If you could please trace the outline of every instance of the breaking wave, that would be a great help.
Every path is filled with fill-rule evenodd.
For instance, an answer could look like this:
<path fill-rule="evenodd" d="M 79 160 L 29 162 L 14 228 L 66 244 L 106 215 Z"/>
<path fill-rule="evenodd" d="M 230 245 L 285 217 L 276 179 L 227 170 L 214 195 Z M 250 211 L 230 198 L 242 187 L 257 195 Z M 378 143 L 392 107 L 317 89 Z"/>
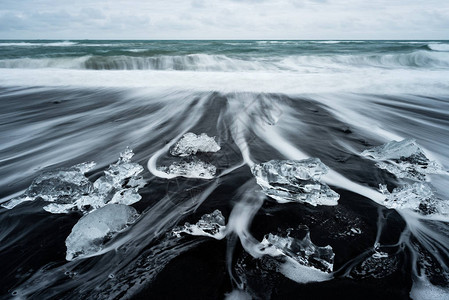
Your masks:
<path fill-rule="evenodd" d="M 0 47 L 40 47 L 44 46 L 53 47 L 66 47 L 75 45 L 79 44 L 76 42 L 66 41 L 62 41 L 60 42 L 56 42 L 44 43 L 38 42 L 40 43 L 32 42 L 12 42 L 0 43 Z"/>
<path fill-rule="evenodd" d="M 442 52 L 435 52 L 419 50 L 409 53 L 392 54 L 350 55 L 294 55 L 282 57 L 231 57 L 224 55 L 196 54 L 167 56 L 129 56 L 123 55 L 111 56 L 89 55 L 74 57 L 36 58 L 28 58 L 6 59 L 0 60 L 0 68 L 15 68 L 26 69 L 49 68 L 103 70 L 163 70 L 186 71 L 223 71 L 227 72 L 244 71 L 296 71 L 317 72 L 321 70 L 371 67 L 380 68 L 435 68 L 440 69 L 449 68 L 449 54 Z M 442 45 L 434 45 L 445 49 Z"/>
<path fill-rule="evenodd" d="M 449 52 L 449 45 L 447 44 L 432 43 L 427 45 L 430 50 L 436 51 Z"/>

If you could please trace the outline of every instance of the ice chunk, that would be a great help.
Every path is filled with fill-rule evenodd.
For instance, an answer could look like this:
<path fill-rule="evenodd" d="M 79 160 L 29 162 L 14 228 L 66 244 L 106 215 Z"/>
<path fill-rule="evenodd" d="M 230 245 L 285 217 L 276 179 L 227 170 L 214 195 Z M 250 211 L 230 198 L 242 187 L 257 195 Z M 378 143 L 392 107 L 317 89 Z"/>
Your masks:
<path fill-rule="evenodd" d="M 297 282 L 303 283 L 324 281 L 332 278 L 334 255 L 331 246 L 320 247 L 315 245 L 311 240 L 307 226 L 302 226 L 298 229 L 306 230 L 306 235 L 302 238 L 298 238 L 291 236 L 299 230 L 288 229 L 286 237 L 273 234 L 266 235 L 259 246 L 261 252 L 271 256 L 277 259 L 275 270 L 281 273 L 287 277 Z M 280 261 L 278 257 L 282 258 Z"/>
<path fill-rule="evenodd" d="M 132 189 L 124 189 L 117 192 L 113 197 L 109 203 L 116 203 L 130 205 L 135 203 L 141 200 L 142 197 L 138 194 L 137 189 L 130 188 Z"/>
<path fill-rule="evenodd" d="M 219 145 L 215 141 L 214 137 L 209 137 L 207 134 L 203 133 L 200 136 L 190 132 L 183 135 L 182 137 L 174 146 L 170 151 L 171 155 L 176 156 L 189 156 L 198 152 L 216 152 L 221 149 Z"/>
<path fill-rule="evenodd" d="M 138 216 L 137 211 L 133 208 L 125 205 L 117 204 L 109 204 L 84 216 L 75 224 L 65 242 L 67 249 L 66 259 L 70 261 L 78 257 L 84 257 L 95 253 L 101 250 L 106 242 L 112 238 L 117 233 L 123 230 L 130 224 L 134 222 Z"/>
<path fill-rule="evenodd" d="M 163 172 L 174 177 L 180 176 L 188 178 L 192 178 L 211 179 L 213 178 L 216 172 L 216 167 L 213 165 L 205 162 L 198 159 L 194 159 L 189 161 L 174 162 L 168 167 L 164 166 L 158 167 L 158 170 Z"/>
<path fill-rule="evenodd" d="M 139 201 L 142 197 L 138 194 L 138 190 L 145 185 L 145 181 L 138 175 L 143 171 L 143 167 L 136 163 L 131 163 L 130 161 L 134 154 L 131 149 L 128 148 L 120 154 L 120 158 L 116 163 L 112 164 L 104 171 L 104 175 L 98 178 L 93 184 L 93 189 L 91 193 L 78 198 L 73 202 L 71 207 L 67 205 L 49 205 L 44 207 L 45 210 L 54 213 L 63 213 L 75 209 L 85 212 L 94 210 L 104 206 L 109 203 L 114 203 L 130 205 Z"/>
<path fill-rule="evenodd" d="M 361 153 L 361 155 L 371 159 L 377 161 L 376 166 L 389 172 L 400 178 L 407 178 L 419 181 L 426 181 L 426 174 L 436 174 L 443 173 L 442 166 L 435 162 L 428 159 L 423 151 L 414 139 L 405 139 L 399 142 L 392 141 L 380 146 L 374 147 L 366 150 Z"/>
<path fill-rule="evenodd" d="M 65 204 L 70 203 L 75 199 L 89 193 L 93 190 L 93 185 L 84 174 L 95 166 L 95 163 L 91 162 L 92 163 L 84 163 L 68 168 L 45 172 L 39 175 L 32 183 L 22 196 L 13 199 L 1 205 L 4 207 L 10 209 L 25 201 L 32 201 L 38 198 L 42 198 L 44 201 L 53 202 L 60 204 Z"/>
<path fill-rule="evenodd" d="M 226 236 L 226 232 L 225 219 L 222 214 L 220 210 L 216 210 L 210 214 L 206 214 L 202 216 L 200 220 L 195 224 L 186 223 L 182 226 L 173 229 L 173 234 L 180 237 L 182 232 L 191 235 L 212 237 L 219 240 L 224 238 Z"/>
<path fill-rule="evenodd" d="M 120 158 L 116 163 L 112 164 L 104 171 L 104 175 L 99 178 L 92 184 L 84 174 L 94 166 L 94 163 L 88 163 L 80 164 L 64 170 L 48 172 L 44 173 L 34 180 L 32 184 L 22 196 L 11 200 L 1 205 L 7 208 L 11 208 L 24 201 L 32 201 L 39 197 L 46 201 L 51 203 L 42 208 L 51 213 L 66 213 L 72 210 L 78 210 L 84 212 L 88 212 L 104 206 L 109 203 L 120 203 L 129 205 L 139 201 L 142 197 L 138 194 L 138 190 L 146 184 L 143 178 L 138 176 L 143 170 L 143 167 L 136 163 L 131 163 L 130 160 L 134 154 L 128 147 L 125 151 L 120 154 Z"/>
<path fill-rule="evenodd" d="M 428 185 L 424 183 L 416 183 L 412 185 L 406 185 L 395 188 L 390 194 L 385 185 L 380 185 L 380 189 L 386 196 L 385 200 L 383 201 L 383 205 L 391 209 L 409 209 L 426 214 L 430 214 L 436 212 L 436 202 L 434 198 L 434 193 Z"/>
<path fill-rule="evenodd" d="M 264 193 L 281 203 L 290 202 L 303 202 L 308 203 L 314 206 L 319 205 L 338 205 L 339 195 L 328 187 L 325 183 L 320 183 L 321 176 L 328 172 L 328 169 L 317 157 L 298 161 L 294 160 L 273 160 L 263 163 L 254 165 L 251 170 L 256 179 L 257 183 L 262 187 Z"/>
<path fill-rule="evenodd" d="M 306 235 L 301 239 L 290 236 L 296 231 L 292 229 L 287 229 L 287 236 L 283 237 L 278 235 L 271 234 L 265 235 L 265 236 L 261 243 L 261 250 L 273 256 L 282 255 L 289 257 L 301 265 L 314 268 L 327 273 L 331 273 L 333 270 L 334 254 L 331 246 L 320 247 L 315 245 L 311 240 L 307 226 L 303 226 L 299 228 L 306 231 Z"/>
<path fill-rule="evenodd" d="M 120 185 L 125 179 L 130 178 L 139 174 L 144 170 L 142 166 L 136 163 L 131 163 L 130 160 L 134 155 L 133 151 L 128 148 L 123 152 L 121 153 L 118 161 L 114 164 L 110 165 L 108 169 L 104 171 L 105 175 L 103 180 L 94 183 L 94 186 L 100 191 L 104 193 L 108 191 L 107 189 L 110 185 L 115 186 Z"/>

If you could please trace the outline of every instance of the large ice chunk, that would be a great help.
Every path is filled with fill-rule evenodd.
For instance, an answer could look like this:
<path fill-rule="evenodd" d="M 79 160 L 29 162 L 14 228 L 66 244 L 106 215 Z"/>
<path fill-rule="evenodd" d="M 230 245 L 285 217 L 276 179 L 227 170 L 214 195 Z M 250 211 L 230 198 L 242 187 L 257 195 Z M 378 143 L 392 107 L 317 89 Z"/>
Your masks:
<path fill-rule="evenodd" d="M 321 176 L 328 172 L 328 168 L 317 158 L 311 158 L 303 160 L 273 160 L 263 163 L 254 165 L 251 170 L 256 179 L 257 183 L 262 187 L 264 193 L 281 203 L 290 202 L 303 202 L 308 203 L 314 206 L 319 205 L 338 205 L 339 195 L 331 189 L 324 183 L 320 183 Z"/>
<path fill-rule="evenodd" d="M 266 235 L 259 246 L 261 252 L 276 258 L 277 261 L 275 270 L 280 272 L 287 277 L 297 282 L 304 283 L 325 281 L 331 279 L 333 270 L 334 254 L 331 246 L 320 247 L 316 245 L 311 241 L 309 232 L 307 226 L 301 226 L 298 230 L 288 229 L 286 237 L 280 235 L 270 234 Z M 296 232 L 306 230 L 305 236 L 301 238 L 296 236 Z"/>
<path fill-rule="evenodd" d="M 189 161 L 185 160 L 178 162 L 174 162 L 170 165 L 168 167 L 164 166 L 158 167 L 158 170 L 163 172 L 171 176 L 175 177 L 180 176 L 188 178 L 213 179 L 216 172 L 216 167 L 213 165 L 198 159 L 193 159 Z"/>
<path fill-rule="evenodd" d="M 180 238 L 182 232 L 191 235 L 212 237 L 219 240 L 224 238 L 226 236 L 226 232 L 225 219 L 222 214 L 220 210 L 216 210 L 210 214 L 206 214 L 202 216 L 200 220 L 195 224 L 191 224 L 187 222 L 182 226 L 173 229 L 173 234 Z"/>
<path fill-rule="evenodd" d="M 66 213 L 72 210 L 78 210 L 84 212 L 88 212 L 104 206 L 109 203 L 133 204 L 141 199 L 138 190 L 146 184 L 142 177 L 138 176 L 144 169 L 139 164 L 130 162 L 131 158 L 135 154 L 128 148 L 120 154 L 120 158 L 116 163 L 112 164 L 104 171 L 104 175 L 99 178 L 92 184 L 84 174 L 86 172 L 93 168 L 94 163 L 84 163 L 65 169 L 43 173 L 33 181 L 31 185 L 22 196 L 13 199 L 1 205 L 7 208 L 12 208 L 24 201 L 30 201 L 40 198 L 50 203 L 42 208 L 51 213 Z"/>
<path fill-rule="evenodd" d="M 316 245 L 311 241 L 310 234 L 306 226 L 301 226 L 299 230 L 287 229 L 287 236 L 283 237 L 279 235 L 271 234 L 265 235 L 265 236 L 261 243 L 261 249 L 271 255 L 276 256 L 281 254 L 291 258 L 302 265 L 315 268 L 324 272 L 329 273 L 333 272 L 334 254 L 331 246 L 320 247 Z M 302 239 L 293 237 L 294 232 L 306 231 L 305 235 Z"/>
<path fill-rule="evenodd" d="M 144 169 L 141 165 L 130 161 L 134 154 L 132 150 L 128 148 L 120 154 L 120 157 L 116 163 L 112 164 L 104 171 L 104 175 L 98 178 L 93 184 L 93 188 L 91 193 L 82 196 L 72 201 L 70 205 L 51 204 L 44 207 L 44 210 L 53 213 L 63 213 L 75 209 L 85 212 L 97 209 L 104 206 L 109 203 L 114 203 L 130 205 L 139 201 L 142 197 L 138 194 L 138 190 L 145 185 L 144 180 L 138 176 Z"/>
<path fill-rule="evenodd" d="M 65 243 L 67 248 L 66 259 L 70 261 L 76 258 L 91 255 L 101 250 L 106 242 L 112 238 L 117 233 L 123 230 L 130 224 L 134 222 L 138 216 L 137 211 L 132 207 L 120 204 L 109 204 L 82 217 L 74 226 L 70 234 L 67 238 Z"/>
<path fill-rule="evenodd" d="M 428 159 L 421 147 L 417 144 L 415 139 L 405 139 L 401 141 L 392 141 L 380 146 L 374 147 L 366 150 L 361 153 L 361 155 L 373 160 L 377 161 L 376 166 L 389 172 L 400 178 L 407 178 L 419 181 L 426 181 L 426 174 L 437 174 L 443 172 L 441 165 Z"/>
<path fill-rule="evenodd" d="M 189 156 L 197 153 L 198 152 L 218 152 L 221 148 L 216 142 L 214 137 L 209 137 L 207 134 L 203 133 L 199 135 L 190 132 L 183 135 L 179 141 L 174 145 L 170 151 L 171 155 L 176 156 Z"/>
<path fill-rule="evenodd" d="M 93 189 L 93 185 L 84 174 L 95 166 L 94 162 L 80 164 L 69 168 L 52 171 L 44 172 L 34 179 L 29 188 L 25 191 L 23 195 L 2 204 L 3 207 L 10 209 L 25 201 L 32 201 L 38 198 L 42 198 L 44 201 L 57 203 L 63 205 L 70 203 L 76 198 L 91 193 Z"/>
<path fill-rule="evenodd" d="M 390 193 L 385 185 L 380 185 L 380 190 L 386 197 L 382 204 L 386 207 L 392 209 L 410 209 L 423 214 L 431 214 L 440 212 L 439 205 L 445 203 L 437 200 L 430 186 L 425 183 L 415 183 L 411 185 L 406 185 L 396 188 Z"/>

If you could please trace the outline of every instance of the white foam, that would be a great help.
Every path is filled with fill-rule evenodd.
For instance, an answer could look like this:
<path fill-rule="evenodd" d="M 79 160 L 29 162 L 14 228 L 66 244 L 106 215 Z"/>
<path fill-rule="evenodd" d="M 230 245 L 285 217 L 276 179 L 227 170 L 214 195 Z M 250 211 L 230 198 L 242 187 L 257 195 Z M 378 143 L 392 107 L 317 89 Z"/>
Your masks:
<path fill-rule="evenodd" d="M 225 295 L 225 300 L 250 300 L 252 299 L 251 295 L 250 295 L 243 291 L 239 290 L 233 290 L 233 291 Z"/>
<path fill-rule="evenodd" d="M 418 278 L 420 279 L 414 280 L 412 288 L 410 292 L 410 297 L 414 300 L 438 300 L 449 299 L 449 289 L 433 285 L 425 278 Z"/>
<path fill-rule="evenodd" d="M 429 44 L 428 43 L 428 47 L 432 50 L 437 51 L 441 51 L 446 52 L 444 51 L 449 51 L 449 44 L 433 43 Z"/>
<path fill-rule="evenodd" d="M 41 43 L 27 42 L 11 42 L 1 43 L 0 41 L 0 47 L 43 47 L 41 46 L 48 47 L 46 46 L 53 47 L 63 47 L 72 46 L 78 44 L 77 42 L 65 41 L 61 41 L 63 42 L 57 42 L 45 43 L 39 42 Z"/>
<path fill-rule="evenodd" d="M 443 93 L 447 94 L 449 90 L 449 82 L 445 79 L 449 77 L 449 71 L 395 70 L 371 70 L 370 72 L 354 71 L 335 73 L 309 74 L 283 72 L 241 72 L 233 73 L 227 72 L 157 71 L 141 70 L 127 71 L 109 71 L 46 69 L 27 70 L 19 69 L 3 69 L 0 73 L 0 86 L 48 86 L 57 87 L 68 86 L 91 87 L 139 87 L 157 89 L 235 92 L 236 91 L 286 93 L 286 94 L 299 93 L 353 92 L 374 93 L 408 93 L 437 95 Z"/>

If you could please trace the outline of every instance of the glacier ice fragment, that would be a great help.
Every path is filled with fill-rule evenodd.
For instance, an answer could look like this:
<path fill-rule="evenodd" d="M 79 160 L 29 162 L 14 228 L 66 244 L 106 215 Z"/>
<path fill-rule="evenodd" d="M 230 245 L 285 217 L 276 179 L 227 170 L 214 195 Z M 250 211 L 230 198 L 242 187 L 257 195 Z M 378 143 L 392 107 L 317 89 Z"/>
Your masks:
<path fill-rule="evenodd" d="M 82 196 L 72 202 L 72 206 L 50 205 L 45 206 L 44 210 L 53 213 L 63 213 L 75 209 L 85 212 L 94 210 L 104 206 L 109 203 L 114 203 L 130 205 L 139 201 L 142 197 L 138 194 L 138 190 L 145 185 L 145 181 L 138 175 L 144 170 L 142 166 L 136 163 L 130 161 L 134 154 L 132 150 L 128 148 L 120 154 L 120 157 L 116 163 L 112 164 L 104 171 L 104 175 L 98 178 L 93 184 L 93 189 L 91 193 Z"/>
<path fill-rule="evenodd" d="M 445 208 L 447 207 L 446 202 L 436 197 L 428 184 L 420 182 L 410 185 L 408 184 L 394 189 L 391 193 L 388 190 L 385 185 L 380 185 L 380 190 L 386 197 L 382 204 L 386 207 L 392 209 L 410 209 L 425 215 L 437 213 L 445 214 Z"/>
<path fill-rule="evenodd" d="M 314 206 L 319 205 L 338 205 L 339 195 L 331 189 L 324 183 L 320 182 L 321 176 L 328 172 L 328 168 L 317 158 L 310 158 L 303 160 L 273 160 L 263 163 L 254 165 L 251 170 L 256 179 L 257 183 L 261 186 L 265 194 L 273 198 L 281 203 L 290 202 L 303 202 L 308 203 Z"/>
<path fill-rule="evenodd" d="M 120 204 L 109 204 L 84 216 L 74 225 L 70 234 L 67 238 L 65 243 L 67 248 L 66 259 L 70 261 L 76 258 L 91 255 L 103 249 L 105 243 L 113 237 L 117 233 L 123 230 L 137 219 L 138 215 L 137 211 L 132 207 Z"/>
<path fill-rule="evenodd" d="M 427 174 L 437 174 L 444 173 L 441 165 L 434 161 L 430 161 L 426 156 L 424 152 L 414 139 L 405 139 L 401 141 L 392 141 L 382 145 L 368 149 L 362 152 L 361 155 L 376 161 L 376 166 L 389 172 L 400 178 L 406 178 L 425 182 Z"/>
<path fill-rule="evenodd" d="M 128 147 L 125 151 L 120 154 L 120 158 L 116 163 L 112 164 L 104 171 L 104 175 L 100 177 L 93 183 L 83 174 L 93 168 L 94 163 L 85 163 L 74 166 L 70 168 L 47 172 L 43 173 L 33 181 L 31 185 L 22 196 L 10 200 L 1 206 L 11 208 L 25 201 L 30 201 L 40 198 L 50 203 L 42 208 L 51 213 L 66 213 L 73 210 L 78 210 L 84 212 L 88 212 L 104 206 L 109 203 L 133 204 L 141 199 L 138 190 L 146 184 L 142 177 L 138 176 L 144 169 L 140 164 L 129 162 L 134 154 Z"/>
<path fill-rule="evenodd" d="M 310 236 L 310 232 L 307 231 L 306 235 L 302 239 L 296 238 L 291 236 L 293 229 L 288 229 L 286 237 L 279 236 L 271 233 L 265 236 L 261 243 L 261 249 L 268 254 L 273 256 L 282 255 L 289 257 L 301 265 L 314 268 L 327 273 L 333 272 L 334 254 L 331 246 L 319 247 L 312 242 Z M 308 229 L 304 225 L 303 228 Z"/>
<path fill-rule="evenodd" d="M 58 204 L 67 204 L 72 202 L 76 198 L 89 193 L 93 190 L 93 185 L 84 174 L 95 166 L 95 163 L 91 162 L 76 165 L 72 167 L 68 168 L 45 172 L 44 172 L 35 178 L 24 194 L 20 196 L 2 204 L 3 207 L 10 209 L 25 201 L 32 201 L 38 198 L 42 198 L 44 201 L 57 203 Z"/>
<path fill-rule="evenodd" d="M 198 152 L 216 152 L 220 150 L 220 146 L 216 142 L 214 137 L 209 137 L 207 134 L 203 133 L 199 135 L 190 132 L 183 135 L 179 141 L 174 145 L 170 151 L 171 155 L 176 156 L 188 156 L 196 154 Z"/>
<path fill-rule="evenodd" d="M 213 165 L 198 159 L 192 159 L 194 160 L 187 161 L 173 162 L 171 165 L 158 167 L 158 170 L 163 172 L 174 177 L 180 176 L 188 178 L 213 179 L 216 172 L 216 167 Z"/>
<path fill-rule="evenodd" d="M 212 237 L 216 239 L 222 239 L 226 236 L 226 232 L 225 219 L 222 214 L 220 210 L 216 210 L 210 214 L 206 214 L 202 216 L 200 220 L 195 224 L 186 223 L 182 226 L 173 229 L 173 234 L 180 238 L 182 232 L 191 235 Z"/>

